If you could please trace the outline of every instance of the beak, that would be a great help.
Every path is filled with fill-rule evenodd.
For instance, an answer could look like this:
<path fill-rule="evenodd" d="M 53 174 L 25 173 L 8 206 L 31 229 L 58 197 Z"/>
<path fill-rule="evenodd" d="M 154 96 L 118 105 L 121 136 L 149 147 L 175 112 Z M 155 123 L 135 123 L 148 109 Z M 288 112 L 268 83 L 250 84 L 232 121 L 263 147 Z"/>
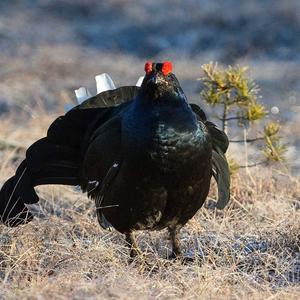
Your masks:
<path fill-rule="evenodd" d="M 154 84 L 157 85 L 161 83 L 165 82 L 165 81 L 162 77 L 161 75 L 156 73 L 157 74 L 153 74 L 153 75 L 149 81 Z"/>

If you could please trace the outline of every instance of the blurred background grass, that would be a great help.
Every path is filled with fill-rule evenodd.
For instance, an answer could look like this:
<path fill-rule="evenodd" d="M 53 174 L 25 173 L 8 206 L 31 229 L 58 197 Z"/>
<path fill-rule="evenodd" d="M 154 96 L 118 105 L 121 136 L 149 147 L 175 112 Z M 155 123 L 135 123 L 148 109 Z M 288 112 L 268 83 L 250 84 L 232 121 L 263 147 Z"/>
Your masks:
<path fill-rule="evenodd" d="M 281 133 L 288 144 L 287 164 L 295 171 L 300 165 L 299 151 L 300 139 L 300 0 L 269 0 L 259 1 L 217 0 L 107 1 L 85 0 L 0 0 L 0 139 L 16 142 L 25 147 L 44 135 L 51 122 L 60 114 L 64 113 L 64 104 L 75 99 L 74 89 L 85 85 L 95 92 L 94 75 L 104 72 L 110 73 L 117 86 L 134 84 L 143 73 L 144 62 L 148 59 L 156 61 L 170 60 L 189 100 L 200 104 L 215 122 L 215 113 L 200 98 L 201 85 L 197 78 L 202 76 L 201 65 L 212 60 L 222 65 L 249 65 L 251 75 L 261 87 L 262 101 L 270 111 L 271 106 L 279 106 L 280 113 L 269 117 L 282 123 Z M 169 298 L 250 299 L 299 299 L 300 266 L 299 245 L 299 180 L 272 168 L 254 168 L 249 177 L 244 171 L 233 178 L 231 204 L 225 211 L 216 212 L 209 207 L 210 201 L 184 229 L 182 237 L 185 251 L 203 257 L 203 264 L 184 266 L 176 263 L 169 265 L 162 259 L 168 248 L 165 233 L 139 233 L 139 240 L 143 250 L 153 254 L 159 272 L 140 273 L 137 265 L 128 264 L 128 252 L 119 234 L 105 232 L 98 227 L 92 202 L 72 188 L 51 186 L 38 189 L 41 200 L 33 212 L 38 216 L 28 226 L 11 229 L 0 225 L 0 299 L 29 299 L 136 298 Z M 0 177 L 1 183 L 14 173 L 25 153 L 8 147 L 0 151 Z M 237 157 L 242 151 L 232 147 L 231 153 Z M 217 197 L 214 185 L 209 199 Z"/>
<path fill-rule="evenodd" d="M 225 65 L 231 64 L 248 65 L 251 71 L 250 75 L 260 84 L 262 99 L 268 109 L 275 105 L 279 107 L 281 114 L 271 117 L 284 123 L 283 133 L 289 145 L 288 159 L 292 167 L 298 167 L 300 163 L 297 153 L 300 142 L 299 126 L 300 86 L 300 2 L 296 0 L 263 0 L 240 1 L 200 0 L 127 1 L 119 0 L 106 1 L 86 0 L 13 0 L 0 2 L 0 114 L 3 118 L 7 112 L 29 112 L 33 114 L 37 102 L 43 105 L 47 111 L 62 113 L 62 103 L 74 100 L 73 90 L 83 85 L 95 92 L 94 76 L 105 71 L 111 75 L 118 86 L 134 84 L 139 76 L 143 74 L 143 66 L 146 59 L 151 59 L 155 61 L 172 60 L 175 66 L 175 71 L 190 101 L 200 103 L 212 117 L 211 110 L 202 103 L 199 94 L 201 87 L 197 79 L 202 75 L 200 66 L 212 60 Z"/>

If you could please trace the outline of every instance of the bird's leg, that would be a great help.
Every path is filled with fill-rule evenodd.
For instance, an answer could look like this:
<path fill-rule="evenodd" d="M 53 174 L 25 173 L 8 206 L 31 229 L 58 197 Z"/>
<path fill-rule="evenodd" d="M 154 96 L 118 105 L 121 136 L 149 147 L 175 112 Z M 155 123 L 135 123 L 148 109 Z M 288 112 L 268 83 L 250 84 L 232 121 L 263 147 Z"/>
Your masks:
<path fill-rule="evenodd" d="M 130 249 L 130 258 L 129 262 L 132 263 L 136 257 L 138 262 L 140 263 L 140 271 L 142 272 L 147 271 L 147 272 L 151 271 L 151 272 L 157 269 L 155 266 L 148 262 L 147 258 L 145 257 L 144 253 L 142 253 L 137 245 L 133 232 L 128 232 L 130 233 L 126 233 L 126 240 L 128 245 Z"/>
<path fill-rule="evenodd" d="M 169 255 L 169 259 L 176 259 L 180 257 L 182 255 L 180 241 L 178 236 L 180 229 L 176 228 L 169 228 L 169 230 L 172 246 L 172 251 L 170 257 Z"/>
<path fill-rule="evenodd" d="M 133 258 L 141 255 L 141 252 L 138 247 L 134 236 L 133 232 L 128 232 L 130 233 L 126 233 L 126 241 L 130 249 L 130 257 Z"/>
<path fill-rule="evenodd" d="M 182 255 L 180 239 L 179 238 L 179 234 L 181 227 L 178 227 L 174 228 L 169 228 L 169 230 L 172 246 L 172 251 L 170 255 L 169 254 L 168 259 L 173 259 L 180 260 L 181 263 L 186 264 L 193 262 L 194 262 L 194 259 L 190 257 L 184 256 Z"/>

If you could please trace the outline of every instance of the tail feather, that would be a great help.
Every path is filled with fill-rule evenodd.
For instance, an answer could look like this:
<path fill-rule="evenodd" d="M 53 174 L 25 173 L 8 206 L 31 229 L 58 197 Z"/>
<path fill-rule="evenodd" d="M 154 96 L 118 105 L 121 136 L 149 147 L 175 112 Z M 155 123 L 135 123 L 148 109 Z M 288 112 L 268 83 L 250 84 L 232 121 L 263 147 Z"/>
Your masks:
<path fill-rule="evenodd" d="M 46 184 L 51 184 L 72 185 L 79 185 L 79 181 L 78 176 L 79 172 L 79 168 L 78 166 L 74 168 L 73 167 L 69 167 L 63 164 L 63 162 L 59 162 L 59 163 L 48 164 L 48 163 L 44 165 L 42 170 L 33 174 L 33 184 L 34 186 Z"/>
<path fill-rule="evenodd" d="M 15 175 L 5 182 L 0 191 L 0 221 L 9 226 L 16 226 L 30 222 L 34 217 L 28 210 L 25 204 L 31 204 L 39 202 L 39 198 L 33 187 L 44 184 L 56 184 L 79 185 L 79 170 L 78 155 L 74 155 L 74 150 L 67 147 L 52 144 L 47 138 L 43 138 L 32 145 L 27 151 L 25 160 L 20 165 L 17 170 Z"/>
<path fill-rule="evenodd" d="M 39 199 L 39 198 L 34 189 L 33 184 L 31 173 L 27 165 L 27 161 L 25 159 L 20 165 L 17 170 L 15 176 L 13 176 L 14 179 L 13 184 L 11 187 L 11 192 L 14 197 L 18 197 L 24 203 L 30 204 L 37 203 Z"/>
<path fill-rule="evenodd" d="M 34 187 L 38 185 L 47 184 L 55 184 L 76 185 L 80 185 L 80 165 L 91 135 L 96 126 L 96 128 L 108 120 L 114 112 L 114 107 L 131 100 L 136 96 L 139 88 L 135 86 L 129 86 L 103 92 L 85 101 L 54 121 L 49 128 L 47 133 L 47 137 L 41 139 L 34 143 L 26 152 L 26 158 L 20 165 L 17 170 L 15 175 L 5 182 L 0 191 L 0 221 L 9 226 L 15 226 L 26 223 L 32 220 L 33 216 L 28 210 L 25 204 L 30 204 L 38 202 L 39 198 L 35 191 Z"/>
<path fill-rule="evenodd" d="M 24 203 L 19 194 L 23 189 L 26 193 L 26 198 L 32 189 L 27 190 L 26 188 L 26 173 L 24 172 L 22 177 L 13 176 L 8 180 L 5 183 L 2 187 L 0 194 L 0 211 L 1 221 L 8 226 L 14 227 L 23 224 L 30 222 L 33 218 L 33 216 L 28 210 Z M 36 200 L 37 195 L 35 194 L 34 198 Z M 22 181 L 24 181 L 25 185 L 24 186 Z"/>

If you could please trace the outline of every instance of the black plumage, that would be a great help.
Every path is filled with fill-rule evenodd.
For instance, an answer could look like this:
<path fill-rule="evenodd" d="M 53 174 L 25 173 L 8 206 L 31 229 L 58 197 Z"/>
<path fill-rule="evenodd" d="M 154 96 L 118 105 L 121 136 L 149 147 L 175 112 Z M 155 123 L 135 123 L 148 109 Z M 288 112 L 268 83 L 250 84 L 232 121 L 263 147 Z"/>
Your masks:
<path fill-rule="evenodd" d="M 21 163 L 14 176 L 3 185 L 0 194 L 0 214 L 2 222 L 10 226 L 15 226 L 29 222 L 33 218 L 25 204 L 36 203 L 39 199 L 33 186 L 44 184 L 56 184 L 79 185 L 95 201 L 98 220 L 101 226 L 107 229 L 114 228 L 124 234 L 132 247 L 131 255 L 138 253 L 132 233 L 136 230 L 158 230 L 168 227 L 173 245 L 173 256 L 179 256 L 180 250 L 178 232 L 203 204 L 209 191 L 211 176 L 216 178 L 219 191 L 218 207 L 223 208 L 229 200 L 230 175 L 224 154 L 228 146 L 227 135 L 206 119 L 204 112 L 195 104 L 189 104 L 175 76 L 171 71 L 171 64 L 166 62 L 162 64 L 147 63 L 145 67 L 146 73 L 141 88 L 131 86 L 101 93 L 87 100 L 53 122 L 49 128 L 46 136 L 35 143 L 27 150 L 25 160 Z"/>

